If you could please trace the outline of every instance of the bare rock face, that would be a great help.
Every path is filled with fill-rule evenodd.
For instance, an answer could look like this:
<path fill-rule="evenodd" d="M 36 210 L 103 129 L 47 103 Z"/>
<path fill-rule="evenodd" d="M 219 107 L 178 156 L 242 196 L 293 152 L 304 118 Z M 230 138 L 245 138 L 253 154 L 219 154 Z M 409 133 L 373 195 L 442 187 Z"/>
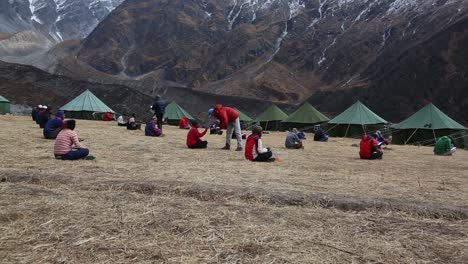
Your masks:
<path fill-rule="evenodd" d="M 0 32 L 12 32 L 12 33 L 29 30 L 37 31 L 49 37 L 57 42 L 70 39 L 80 39 L 85 37 L 116 7 L 124 0 L 3 0 L 0 4 Z"/>
<path fill-rule="evenodd" d="M 299 102 L 322 90 L 331 91 L 369 85 L 370 69 L 388 63 L 386 58 L 405 55 L 405 51 L 419 45 L 427 39 L 445 30 L 467 15 L 468 7 L 463 0 L 245 0 L 127 0 L 115 10 L 86 38 L 78 55 L 78 59 L 104 73 L 130 79 L 137 79 L 149 74 L 158 76 L 159 80 L 174 82 L 191 89 L 220 94 L 259 98 L 282 102 Z"/>

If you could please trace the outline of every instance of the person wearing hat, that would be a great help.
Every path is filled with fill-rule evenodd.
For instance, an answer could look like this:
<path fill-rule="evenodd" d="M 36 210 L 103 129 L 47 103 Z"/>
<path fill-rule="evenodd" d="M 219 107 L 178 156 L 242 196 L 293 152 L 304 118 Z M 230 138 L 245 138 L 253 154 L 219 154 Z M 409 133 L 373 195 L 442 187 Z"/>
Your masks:
<path fill-rule="evenodd" d="M 36 118 L 39 111 L 42 107 L 42 105 L 38 105 L 34 107 L 33 107 L 31 112 L 32 120 L 35 121 L 36 121 Z"/>
<path fill-rule="evenodd" d="M 186 146 L 187 144 L 188 148 L 194 149 L 203 148 L 207 148 L 208 141 L 202 141 L 201 138 L 207 134 L 208 128 L 204 128 L 206 129 L 202 132 L 198 131 L 199 126 L 199 122 L 195 120 L 191 122 L 192 127 L 190 129 L 187 135 Z"/>
<path fill-rule="evenodd" d="M 256 125 L 252 127 L 252 133 L 247 139 L 245 150 L 245 157 L 247 160 L 259 162 L 271 162 L 275 161 L 275 158 L 272 158 L 272 152 L 270 148 L 264 148 L 261 139 L 263 130 L 261 126 Z"/>
<path fill-rule="evenodd" d="M 40 128 L 45 128 L 45 126 L 53 113 L 53 108 L 51 107 L 43 106 L 43 111 L 40 111 L 37 117 L 36 122 L 39 124 Z"/>
<path fill-rule="evenodd" d="M 221 149 L 230 150 L 232 135 L 234 131 L 236 136 L 237 142 L 237 146 L 236 151 L 242 151 L 243 147 L 242 136 L 240 124 L 239 113 L 234 109 L 230 107 L 226 107 L 219 104 L 214 107 L 216 108 L 208 110 L 208 115 L 217 118 L 219 123 L 218 126 L 222 129 L 227 129 L 226 138 L 226 145 Z"/>
<path fill-rule="evenodd" d="M 36 124 L 40 125 L 39 124 L 39 119 L 41 115 L 45 112 L 44 106 L 42 105 L 38 105 L 38 107 L 37 111 L 35 115 L 35 120 Z"/>
<path fill-rule="evenodd" d="M 56 113 L 55 117 L 50 119 L 46 124 L 43 131 L 44 138 L 49 139 L 56 139 L 58 133 L 62 130 L 64 122 L 64 111 L 60 110 Z"/>

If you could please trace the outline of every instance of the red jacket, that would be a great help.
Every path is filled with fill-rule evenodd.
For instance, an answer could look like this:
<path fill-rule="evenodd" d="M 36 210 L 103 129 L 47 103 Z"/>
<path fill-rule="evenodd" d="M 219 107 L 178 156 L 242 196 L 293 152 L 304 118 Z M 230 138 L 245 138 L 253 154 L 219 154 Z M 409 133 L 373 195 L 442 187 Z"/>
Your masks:
<path fill-rule="evenodd" d="M 111 112 L 106 112 L 104 115 L 102 120 L 105 121 L 111 121 L 113 119 L 112 114 Z"/>
<path fill-rule="evenodd" d="M 258 149 L 258 145 L 259 135 L 255 134 L 251 135 L 247 138 L 247 139 L 245 147 L 245 158 L 248 160 L 252 161 L 257 157 L 259 152 Z"/>
<path fill-rule="evenodd" d="M 183 117 L 180 121 L 179 124 L 179 128 L 180 128 L 182 129 L 187 127 L 188 125 L 187 121 L 187 117 Z"/>
<path fill-rule="evenodd" d="M 213 113 L 214 117 L 215 117 L 220 120 L 219 128 L 224 129 L 226 128 L 228 123 L 230 123 L 234 121 L 239 117 L 239 113 L 234 109 L 229 107 L 224 107 L 220 104 L 216 105 Z"/>
<path fill-rule="evenodd" d="M 197 127 L 191 127 L 187 135 L 186 145 L 187 144 L 188 148 L 196 143 L 201 141 L 201 137 L 202 137 L 207 133 L 208 129 L 206 127 L 204 131 L 205 132 L 199 132 Z"/>
<path fill-rule="evenodd" d="M 362 139 L 360 143 L 360 158 L 363 159 L 371 159 L 371 155 L 373 151 L 379 151 L 377 145 L 378 147 L 378 142 L 374 139 L 373 138 L 369 139 L 370 138 L 366 135 L 363 135 Z"/>

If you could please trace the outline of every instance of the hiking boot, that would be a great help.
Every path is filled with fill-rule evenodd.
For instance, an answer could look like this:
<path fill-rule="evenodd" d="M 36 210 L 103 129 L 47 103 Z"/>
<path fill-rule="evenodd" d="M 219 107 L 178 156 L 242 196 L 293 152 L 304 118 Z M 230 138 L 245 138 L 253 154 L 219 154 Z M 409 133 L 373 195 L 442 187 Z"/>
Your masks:
<path fill-rule="evenodd" d="M 84 160 L 95 160 L 95 157 L 90 155 L 86 157 L 85 156 Z"/>
<path fill-rule="evenodd" d="M 266 161 L 268 162 L 275 162 L 276 160 L 276 158 L 271 158 Z M 279 159 L 278 160 L 279 162 Z"/>
<path fill-rule="evenodd" d="M 241 151 L 244 149 L 240 146 L 238 146 L 235 151 Z"/>
<path fill-rule="evenodd" d="M 222 148 L 220 149 L 224 150 L 230 150 L 230 146 L 231 145 L 227 144 Z"/>

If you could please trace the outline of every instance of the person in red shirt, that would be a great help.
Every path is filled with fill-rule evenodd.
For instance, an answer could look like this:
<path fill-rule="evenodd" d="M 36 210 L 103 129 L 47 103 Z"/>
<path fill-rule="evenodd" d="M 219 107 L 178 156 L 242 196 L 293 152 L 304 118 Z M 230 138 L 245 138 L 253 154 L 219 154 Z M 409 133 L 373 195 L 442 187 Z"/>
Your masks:
<path fill-rule="evenodd" d="M 263 128 L 256 125 L 252 127 L 252 134 L 247 138 L 244 155 L 247 160 L 259 162 L 274 162 L 276 159 L 272 157 L 273 154 L 270 148 L 264 148 L 261 140 Z"/>
<path fill-rule="evenodd" d="M 363 135 L 362 139 L 360 143 L 360 158 L 363 159 L 368 159 L 372 160 L 377 159 L 382 159 L 383 154 L 382 150 L 378 147 L 378 141 L 373 138 L 367 135 Z"/>
<path fill-rule="evenodd" d="M 221 149 L 229 150 L 230 148 L 232 135 L 234 131 L 236 136 L 237 142 L 237 146 L 236 151 L 242 151 L 243 149 L 242 137 L 240 124 L 239 113 L 234 109 L 230 107 L 226 107 L 219 104 L 215 106 L 215 108 L 208 111 L 209 116 L 213 116 L 219 120 L 218 126 L 222 129 L 227 129 L 226 138 L 226 145 Z"/>
<path fill-rule="evenodd" d="M 179 123 L 179 128 L 182 129 L 190 129 L 190 126 L 188 124 L 188 118 L 184 116 L 184 118 L 183 116 Z"/>
<path fill-rule="evenodd" d="M 187 135 L 187 138 L 186 143 L 188 147 L 193 149 L 200 148 L 207 148 L 208 141 L 202 141 L 201 138 L 207 133 L 208 129 L 207 127 L 203 132 L 199 132 L 198 127 L 199 129 L 199 123 L 196 121 L 192 121 L 192 126 L 189 131 Z"/>

